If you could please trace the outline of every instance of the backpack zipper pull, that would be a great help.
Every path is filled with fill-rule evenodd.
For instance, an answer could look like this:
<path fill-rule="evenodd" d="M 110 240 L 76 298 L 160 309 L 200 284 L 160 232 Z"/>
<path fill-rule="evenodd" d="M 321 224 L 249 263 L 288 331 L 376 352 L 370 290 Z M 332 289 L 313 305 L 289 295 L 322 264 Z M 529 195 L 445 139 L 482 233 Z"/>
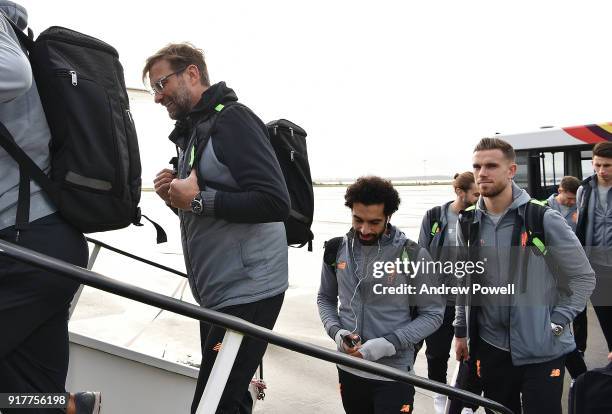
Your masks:
<path fill-rule="evenodd" d="M 69 71 L 69 72 L 71 76 L 72 85 L 75 86 L 77 86 L 77 75 L 76 71 Z"/>
<path fill-rule="evenodd" d="M 20 229 L 16 230 L 15 243 L 18 243 L 19 242 L 20 234 L 20 230 L 18 230 Z"/>
<path fill-rule="evenodd" d="M 290 158 L 293 163 L 295 158 L 294 156 L 295 150 L 291 150 L 290 153 Z"/>

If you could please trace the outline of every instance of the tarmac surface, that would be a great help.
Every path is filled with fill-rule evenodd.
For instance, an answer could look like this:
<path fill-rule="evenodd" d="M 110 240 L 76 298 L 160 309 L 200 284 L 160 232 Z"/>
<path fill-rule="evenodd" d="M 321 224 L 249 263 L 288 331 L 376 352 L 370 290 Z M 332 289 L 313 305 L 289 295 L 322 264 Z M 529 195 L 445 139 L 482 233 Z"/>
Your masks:
<path fill-rule="evenodd" d="M 85 288 L 70 324 L 71 330 L 79 333 L 155 356 L 192 365 L 201 363 L 198 322 L 90 288 Z M 275 331 L 299 340 L 334 349 L 336 344 L 324 332 L 317 310 L 316 298 L 319 282 L 324 240 L 343 234 L 350 228 L 350 213 L 343 204 L 344 188 L 315 188 L 316 212 L 313 231 L 316 236 L 313 253 L 302 249 L 289 249 L 290 284 Z M 275 414 L 298 413 L 342 413 L 336 368 L 333 364 L 270 345 L 264 359 L 264 378 L 268 386 L 265 400 L 256 404 L 255 412 Z M 169 241 L 163 245 L 154 245 L 154 235 L 150 226 L 94 235 L 92 237 L 133 253 L 184 271 L 177 218 L 159 202 L 152 193 L 143 193 L 143 212 L 161 223 L 168 233 Z M 123 281 L 194 303 L 185 280 L 131 261 L 111 252 L 101 251 L 93 270 Z M 416 239 L 423 214 L 428 209 L 449 199 L 451 192 L 450 186 L 424 186 L 420 187 L 399 187 L 402 205 L 391 222 L 403 229 L 410 238 Z M 589 326 L 588 348 L 586 354 L 587 365 L 592 368 L 606 365 L 607 348 L 595 314 L 590 307 L 588 316 Z M 415 400 L 415 413 L 433 413 L 432 392 L 417 389 Z M 415 365 L 415 375 L 427 377 L 425 353 L 421 349 Z M 457 364 L 453 356 L 449 361 L 448 376 L 449 380 Z M 569 375 L 566 375 L 566 392 L 569 385 Z"/>

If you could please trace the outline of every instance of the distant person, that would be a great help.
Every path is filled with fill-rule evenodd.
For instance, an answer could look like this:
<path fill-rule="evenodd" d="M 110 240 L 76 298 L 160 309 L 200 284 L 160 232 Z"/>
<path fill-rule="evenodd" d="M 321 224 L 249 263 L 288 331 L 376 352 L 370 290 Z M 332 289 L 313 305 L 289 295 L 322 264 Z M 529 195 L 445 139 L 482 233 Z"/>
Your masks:
<path fill-rule="evenodd" d="M 79 283 L 70 279 L 8 257 L 0 255 L 0 328 L 2 332 L 0 343 L 0 393 L 64 393 L 69 361 L 68 310 Z M 48 172 L 50 167 L 49 145 L 51 136 L 26 52 L 9 23 L 9 18 L 21 30 L 26 30 L 28 17 L 25 8 L 13 2 L 0 0 L 0 123 L 4 125 L 14 140 L 34 161 L 43 171 Z M 88 248 L 84 236 L 60 217 L 51 201 L 35 182 L 29 182 L 29 223 L 20 226 L 16 221 L 20 179 L 19 166 L 4 149 L 0 148 L 0 164 L 2 168 L 0 179 L 0 239 L 82 267 L 87 266 Z M 100 394 L 96 392 L 70 394 L 67 412 L 61 409 L 2 409 L 3 414 L 52 413 L 98 413 L 100 408 Z"/>
<path fill-rule="evenodd" d="M 561 181 L 558 188 L 558 193 L 552 194 L 546 201 L 547 205 L 555 210 L 560 212 L 570 226 L 575 232 L 577 220 L 576 195 L 581 181 L 572 176 L 564 176 Z"/>
<path fill-rule="evenodd" d="M 576 195 L 577 191 L 580 186 L 580 180 L 572 176 L 564 176 L 559 184 L 558 193 L 552 195 L 546 200 L 546 204 L 561 214 L 574 232 L 576 229 L 577 218 Z M 576 349 L 566 357 L 566 367 L 572 378 L 575 378 L 588 370 L 584 359 L 584 352 L 586 352 L 588 323 L 587 319 L 586 306 L 585 309 L 577 315 L 573 322 L 574 337 L 576 342 Z"/>
<path fill-rule="evenodd" d="M 177 173 L 165 168 L 154 179 L 154 188 L 159 197 L 179 215 L 184 256 L 193 296 L 201 306 L 238 317 L 269 329 L 274 328 L 288 284 L 288 254 L 284 224 L 289 212 L 289 195 L 283 176 L 263 123 L 250 109 L 237 103 L 237 95 L 223 82 L 211 85 L 203 52 L 189 44 L 168 44 L 146 60 L 142 78 L 148 77 L 155 102 L 165 107 L 170 118 L 178 121 L 169 138 L 180 150 Z M 248 337 L 244 337 L 216 413 L 250 413 L 252 406 L 248 386 L 266 350 L 268 343 Z M 191 410 L 196 412 L 226 330 L 201 322 L 200 327 L 202 354 L 202 362 Z"/>
<path fill-rule="evenodd" d="M 612 142 L 602 142 L 595 145 L 593 149 L 592 163 L 595 173 L 583 181 L 577 193 L 577 199 L 578 219 L 576 227 L 576 233 L 586 251 L 597 278 L 597 284 L 591 300 L 607 343 L 608 351 L 612 351 L 612 305 L 612 263 L 612 191 Z"/>
<path fill-rule="evenodd" d="M 458 360 L 476 359 L 477 372 L 481 379 L 485 397 L 495 400 L 519 414 L 561 414 L 565 356 L 576 347 L 569 325 L 578 313 L 582 311 L 594 286 L 594 274 L 576 237 L 560 214 L 550 209 L 544 210 L 543 227 L 545 243 L 544 250 L 563 272 L 572 295 L 567 295 L 561 286 L 560 281 L 541 256 L 537 256 L 528 242 L 530 238 L 525 225 L 526 210 L 540 206 L 530 206 L 530 196 L 513 182 L 517 167 L 514 149 L 505 141 L 495 138 L 484 138 L 475 147 L 473 155 L 474 176 L 481 196 L 475 208 L 460 217 L 458 231 L 458 246 L 467 246 L 468 260 L 486 262 L 484 274 L 467 276 L 461 281 L 472 290 L 478 283 L 490 287 L 515 286 L 514 294 L 486 295 L 475 295 L 473 291 L 459 297 L 455 320 L 456 356 Z"/>
<path fill-rule="evenodd" d="M 409 240 L 398 228 L 390 224 L 391 217 L 398 209 L 400 202 L 398 193 L 389 181 L 370 176 L 360 178 L 346 189 L 345 204 L 352 212 L 352 229 L 343 237 L 330 240 L 327 244 L 317 302 L 321 319 L 328 335 L 335 340 L 338 350 L 358 358 L 362 358 L 406 371 L 412 370 L 414 361 L 413 346 L 435 331 L 441 324 L 444 312 L 443 298 L 438 295 L 428 295 L 419 302 L 410 294 L 385 294 L 381 289 L 385 287 L 398 287 L 410 281 L 410 275 L 399 272 L 374 277 L 376 263 L 393 262 L 403 257 L 411 261 L 432 260 L 427 251 Z M 412 413 L 414 408 L 414 387 L 408 384 L 394 381 L 344 366 L 338 365 L 338 371 L 341 396 L 345 412 L 349 414 L 362 413 Z M 411 313 L 411 306 L 416 306 L 416 314 Z"/>
<path fill-rule="evenodd" d="M 475 182 L 473 173 L 468 171 L 454 176 L 453 185 L 455 199 L 444 204 L 433 208 L 427 211 L 422 222 L 419 238 L 419 245 L 427 249 L 434 259 L 440 261 L 454 260 L 453 249 L 456 245 L 456 228 L 459 212 L 474 204 L 478 200 L 479 194 Z M 426 347 L 426 355 L 428 367 L 428 378 L 443 383 L 447 382 L 448 363 L 454 330 L 453 323 L 455 316 L 455 295 L 447 295 L 446 300 L 446 306 L 443 322 L 440 328 L 425 339 Z M 447 400 L 445 395 L 435 394 L 433 400 L 435 414 L 444 414 Z M 452 274 L 445 277 L 444 284 L 448 286 L 457 286 L 457 278 Z"/>

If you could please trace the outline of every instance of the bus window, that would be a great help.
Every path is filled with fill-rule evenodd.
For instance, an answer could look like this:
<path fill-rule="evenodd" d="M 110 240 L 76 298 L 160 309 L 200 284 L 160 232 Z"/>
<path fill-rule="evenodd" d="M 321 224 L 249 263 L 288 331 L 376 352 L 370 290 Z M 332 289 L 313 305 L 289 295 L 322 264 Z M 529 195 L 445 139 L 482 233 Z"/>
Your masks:
<path fill-rule="evenodd" d="M 528 189 L 528 151 L 516 151 L 516 158 L 517 170 L 514 179 L 515 183 L 521 188 Z"/>
<path fill-rule="evenodd" d="M 542 152 L 539 154 L 540 160 L 540 177 L 541 181 L 540 184 L 542 189 L 548 194 L 552 194 L 564 175 L 563 156 L 563 152 Z"/>
<path fill-rule="evenodd" d="M 594 172 L 592 164 L 592 151 L 588 150 L 590 151 L 581 151 L 581 159 L 582 175 L 581 179 L 585 179 L 593 174 Z"/>

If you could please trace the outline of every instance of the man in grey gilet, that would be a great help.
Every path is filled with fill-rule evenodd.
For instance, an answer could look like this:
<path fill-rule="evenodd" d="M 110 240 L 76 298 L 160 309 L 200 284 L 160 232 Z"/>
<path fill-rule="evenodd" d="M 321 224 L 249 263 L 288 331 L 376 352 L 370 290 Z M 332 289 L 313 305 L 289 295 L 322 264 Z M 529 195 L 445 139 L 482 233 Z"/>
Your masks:
<path fill-rule="evenodd" d="M 262 121 L 244 105 L 237 104 L 237 96 L 223 81 L 211 86 L 202 51 L 189 44 L 169 44 L 147 59 L 142 78 L 147 76 L 155 101 L 165 107 L 170 118 L 178 121 L 169 139 L 179 148 L 177 171 L 163 169 L 154 180 L 155 192 L 179 215 L 184 256 L 191 289 L 194 297 L 201 306 L 236 316 L 272 330 L 279 313 L 288 284 L 288 257 L 284 221 L 289 213 L 289 195 L 281 170 Z M 242 343 L 216 412 L 249 413 L 251 408 L 247 388 L 267 346 L 265 342 L 245 337 Z M 196 412 L 226 330 L 201 322 L 202 363 L 191 411 Z"/>

